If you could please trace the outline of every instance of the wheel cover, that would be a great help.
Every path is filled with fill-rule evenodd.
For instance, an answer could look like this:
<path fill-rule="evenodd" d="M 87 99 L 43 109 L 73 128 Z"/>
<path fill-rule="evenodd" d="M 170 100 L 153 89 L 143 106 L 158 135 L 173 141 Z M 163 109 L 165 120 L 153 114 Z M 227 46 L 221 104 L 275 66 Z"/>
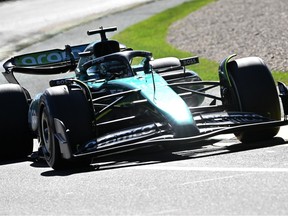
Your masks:
<path fill-rule="evenodd" d="M 51 130 L 49 122 L 47 115 L 46 115 L 44 111 L 42 114 L 41 123 L 41 132 L 42 146 L 44 155 L 49 159 L 51 156 L 52 146 L 52 142 L 51 138 L 52 134 L 51 135 Z"/>

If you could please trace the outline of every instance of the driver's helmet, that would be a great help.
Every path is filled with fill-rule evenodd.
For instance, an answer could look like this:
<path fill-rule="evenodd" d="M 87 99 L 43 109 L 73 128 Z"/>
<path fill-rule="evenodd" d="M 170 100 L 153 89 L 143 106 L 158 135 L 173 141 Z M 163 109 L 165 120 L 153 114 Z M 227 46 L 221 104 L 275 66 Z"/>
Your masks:
<path fill-rule="evenodd" d="M 92 77 L 96 79 L 114 79 L 128 77 L 132 75 L 132 73 L 129 69 L 126 64 L 118 60 L 112 60 L 114 61 L 110 61 L 102 62 L 98 64 L 92 66 L 86 70 L 87 75 L 92 78 Z"/>
<path fill-rule="evenodd" d="M 84 63 L 96 58 L 97 57 L 99 57 L 99 54 L 96 55 L 94 54 L 86 56 L 84 56 L 80 57 L 78 64 L 78 65 L 75 71 L 77 76 L 80 77 L 84 77 L 84 79 L 87 79 L 87 75 L 86 72 L 82 66 Z M 110 45 L 112 45 L 113 44 L 115 49 L 111 50 L 110 49 L 110 53 L 116 52 L 117 51 L 124 50 L 128 47 L 124 46 L 126 45 L 120 44 L 116 41 L 109 41 Z M 95 51 L 95 47 L 98 45 L 102 44 L 103 47 L 103 42 L 96 41 L 88 45 L 84 52 L 90 52 L 94 53 Z M 95 75 L 96 73 L 96 68 L 91 67 L 89 70 L 92 74 L 93 72 L 94 68 L 95 70 Z M 117 44 L 118 48 L 116 50 L 116 46 Z M 102 55 L 104 55 L 103 52 Z M 106 54 L 108 54 L 107 52 Z M 99 46 L 98 47 L 99 49 Z"/>

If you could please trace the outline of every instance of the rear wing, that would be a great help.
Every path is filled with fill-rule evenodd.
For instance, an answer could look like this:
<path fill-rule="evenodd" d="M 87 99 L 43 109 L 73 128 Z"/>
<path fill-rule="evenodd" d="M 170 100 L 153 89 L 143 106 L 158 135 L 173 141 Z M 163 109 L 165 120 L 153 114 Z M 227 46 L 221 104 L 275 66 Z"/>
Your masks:
<path fill-rule="evenodd" d="M 75 69 L 78 61 L 79 61 L 80 57 L 79 53 L 83 52 L 89 44 L 82 44 L 80 45 L 72 46 L 66 45 L 64 49 L 55 49 L 37 52 L 25 54 L 13 57 L 6 61 L 3 65 L 5 72 L 2 73 L 6 79 L 9 83 L 19 83 L 14 76 L 13 72 L 19 73 L 32 74 L 43 75 L 47 75 L 65 73 Z"/>

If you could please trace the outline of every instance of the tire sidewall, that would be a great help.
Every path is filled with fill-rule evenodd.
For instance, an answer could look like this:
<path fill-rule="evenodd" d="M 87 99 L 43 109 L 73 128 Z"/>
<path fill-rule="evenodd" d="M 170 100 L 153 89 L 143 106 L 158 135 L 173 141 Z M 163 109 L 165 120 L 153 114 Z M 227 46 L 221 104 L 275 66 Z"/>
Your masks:
<path fill-rule="evenodd" d="M 51 116 L 46 106 L 44 104 L 44 106 L 41 113 L 40 127 L 42 152 L 43 152 L 45 160 L 50 167 L 55 168 L 59 167 L 62 160 L 60 156 L 60 149 L 59 144 L 57 140 L 54 136 L 55 132 L 54 124 L 54 120 Z M 43 129 L 43 124 L 47 124 L 47 130 L 48 135 L 44 138 L 43 132 L 44 128 Z M 45 138 L 49 143 L 49 150 L 45 143 Z"/>

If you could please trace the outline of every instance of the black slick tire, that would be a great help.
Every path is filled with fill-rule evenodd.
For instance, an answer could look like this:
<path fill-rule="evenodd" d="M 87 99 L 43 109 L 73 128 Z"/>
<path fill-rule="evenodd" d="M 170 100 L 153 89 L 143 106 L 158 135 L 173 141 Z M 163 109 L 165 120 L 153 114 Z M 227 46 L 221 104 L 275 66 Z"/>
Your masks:
<path fill-rule="evenodd" d="M 29 130 L 28 117 L 28 112 L 29 106 L 28 101 L 29 97 L 28 92 L 23 89 L 22 87 L 16 84 L 4 84 L 0 86 L 0 99 L 1 103 L 0 110 L 0 132 L 1 144 L 0 159 L 16 159 L 24 157 L 32 153 L 33 147 L 33 139 L 31 131 Z"/>
<path fill-rule="evenodd" d="M 67 130 L 69 130 L 68 137 L 69 144 L 73 152 L 77 151 L 77 147 L 91 139 L 92 133 L 92 113 L 87 101 L 86 97 L 81 88 L 77 86 L 57 86 L 46 89 L 40 100 L 41 108 L 40 129 L 39 133 L 41 138 L 41 144 L 45 158 L 49 166 L 56 170 L 71 168 L 74 166 L 83 166 L 88 164 L 91 160 L 67 160 L 62 158 L 58 141 L 55 137 L 54 118 L 56 118 L 63 122 Z"/>
<path fill-rule="evenodd" d="M 263 60 L 257 57 L 248 57 L 235 60 L 228 63 L 227 68 L 229 72 L 230 78 L 231 83 L 233 87 L 235 96 L 239 99 L 233 106 L 239 111 L 256 113 L 268 118 L 272 120 L 281 120 L 281 113 L 279 99 L 278 94 L 274 80 L 270 71 L 266 65 Z M 259 141 L 273 138 L 279 131 L 279 127 L 273 127 L 268 129 L 258 130 L 249 130 L 241 132 L 235 134 L 238 139 L 242 142 Z M 234 103 L 236 101 L 231 101 Z"/>

